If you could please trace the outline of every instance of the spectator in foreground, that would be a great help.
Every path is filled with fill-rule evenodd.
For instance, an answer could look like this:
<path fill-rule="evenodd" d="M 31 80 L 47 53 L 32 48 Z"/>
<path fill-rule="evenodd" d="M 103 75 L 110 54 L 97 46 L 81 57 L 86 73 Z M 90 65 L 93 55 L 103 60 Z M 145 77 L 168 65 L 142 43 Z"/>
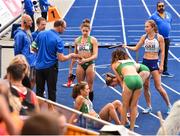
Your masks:
<path fill-rule="evenodd" d="M 165 120 L 163 124 L 158 131 L 157 135 L 179 135 L 180 133 L 180 100 L 176 101 L 178 102 L 175 102 L 168 117 Z"/>
<path fill-rule="evenodd" d="M 26 65 L 22 64 L 12 64 L 14 65 L 10 65 L 7 69 L 7 78 L 10 83 L 11 93 L 18 98 L 22 105 L 21 109 L 20 110 L 20 115 L 26 115 L 32 112 L 38 112 L 39 110 L 39 106 L 35 93 L 30 89 L 26 87 L 22 84 L 22 80 L 24 79 L 26 69 Z"/>
<path fill-rule="evenodd" d="M 64 115 L 62 114 L 58 115 L 53 113 L 39 113 L 39 114 L 34 115 L 25 121 L 24 125 L 21 132 L 22 135 L 64 135 L 66 131 L 66 119 Z M 53 117 L 52 115 L 53 114 Z"/>

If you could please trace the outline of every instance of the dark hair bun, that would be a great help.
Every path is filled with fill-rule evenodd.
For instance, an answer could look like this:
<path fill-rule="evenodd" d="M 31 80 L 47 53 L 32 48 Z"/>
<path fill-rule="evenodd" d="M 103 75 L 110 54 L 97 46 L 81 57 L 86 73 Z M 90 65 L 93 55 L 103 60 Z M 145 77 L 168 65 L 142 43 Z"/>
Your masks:
<path fill-rule="evenodd" d="M 90 24 L 90 20 L 86 18 L 86 19 L 83 20 L 83 23 L 87 23 Z"/>

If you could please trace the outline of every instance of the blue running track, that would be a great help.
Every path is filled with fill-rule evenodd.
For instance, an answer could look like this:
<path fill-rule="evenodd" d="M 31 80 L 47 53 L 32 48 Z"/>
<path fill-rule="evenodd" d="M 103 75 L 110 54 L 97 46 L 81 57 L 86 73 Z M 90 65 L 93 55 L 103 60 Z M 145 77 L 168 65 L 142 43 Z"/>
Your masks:
<path fill-rule="evenodd" d="M 129 43 L 127 44 L 137 43 L 141 35 L 145 33 L 144 30 L 144 23 L 148 18 L 156 9 L 156 0 L 75 0 L 75 1 L 65 18 L 67 22 L 67 28 L 66 32 L 62 36 L 62 37 L 66 43 L 72 43 L 77 36 L 81 35 L 80 29 L 80 25 L 83 19 L 87 18 L 91 19 L 92 29 L 91 35 L 96 37 L 101 45 L 119 43 Z M 169 55 L 169 62 L 168 64 L 169 72 L 176 75 L 172 78 L 162 78 L 162 83 L 168 94 L 170 98 L 172 105 L 175 101 L 180 99 L 180 71 L 179 73 L 180 65 L 180 15 L 180 0 L 166 0 L 167 11 L 171 13 L 173 17 L 173 21 L 171 35 L 171 45 Z M 113 49 L 99 48 L 99 54 L 98 58 L 96 62 L 96 76 L 94 86 L 95 97 L 94 100 L 94 107 L 97 112 L 106 104 L 116 99 L 121 100 L 121 88 L 117 87 L 113 89 L 105 86 L 103 79 L 103 73 L 107 72 L 111 70 L 109 66 L 110 62 L 111 56 Z M 135 123 L 141 127 L 135 129 L 136 132 L 141 134 L 152 135 L 156 134 L 158 129 L 161 126 L 157 117 L 157 111 L 161 111 L 165 119 L 166 115 L 166 107 L 165 103 L 159 93 L 155 89 L 153 81 L 152 80 L 150 88 L 152 96 L 152 102 L 153 110 L 152 114 L 145 115 L 141 113 L 142 109 L 146 107 L 146 103 L 143 94 L 143 92 L 139 101 L 139 109 L 140 114 Z M 57 89 L 57 102 L 68 106 L 73 108 L 73 100 L 71 97 L 71 88 L 64 88 L 60 86 L 67 81 L 69 62 L 60 63 L 59 68 L 59 77 Z M 143 54 L 143 48 L 139 52 L 139 60 L 141 63 Z M 135 53 L 130 52 L 131 56 L 135 59 Z M 70 51 L 66 50 L 66 54 Z"/>

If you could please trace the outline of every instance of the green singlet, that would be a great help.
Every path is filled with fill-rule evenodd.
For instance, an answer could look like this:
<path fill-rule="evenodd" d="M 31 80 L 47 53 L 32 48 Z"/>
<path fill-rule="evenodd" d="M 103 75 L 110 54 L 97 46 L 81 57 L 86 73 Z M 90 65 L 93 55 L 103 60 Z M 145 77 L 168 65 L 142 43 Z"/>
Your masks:
<path fill-rule="evenodd" d="M 78 40 L 78 41 L 77 45 L 78 43 L 77 50 L 80 51 L 84 51 L 92 53 L 93 51 L 93 46 L 91 42 L 91 36 L 88 36 L 87 42 L 84 44 L 82 44 L 82 36 L 80 36 Z M 84 70 L 85 72 L 86 70 L 90 65 L 96 63 L 93 61 L 89 61 L 91 62 L 87 62 L 81 65 Z"/>
<path fill-rule="evenodd" d="M 93 105 L 91 101 L 90 101 L 88 97 L 84 99 L 86 99 L 86 100 L 83 104 L 80 109 L 80 111 L 84 113 L 88 113 L 93 109 Z"/>
<path fill-rule="evenodd" d="M 135 91 L 137 89 L 141 89 L 143 85 L 143 83 L 142 78 L 138 75 L 128 75 L 124 76 L 123 80 L 128 88 L 132 91 Z M 120 76 L 121 74 L 122 76 L 122 69 L 127 66 L 135 66 L 135 62 L 134 62 L 131 60 L 121 60 L 119 61 L 120 63 L 117 68 L 116 70 Z"/>
<path fill-rule="evenodd" d="M 140 64 L 140 69 L 139 67 L 138 73 L 139 73 L 143 71 L 150 71 L 148 67 L 146 65 L 142 64 Z"/>

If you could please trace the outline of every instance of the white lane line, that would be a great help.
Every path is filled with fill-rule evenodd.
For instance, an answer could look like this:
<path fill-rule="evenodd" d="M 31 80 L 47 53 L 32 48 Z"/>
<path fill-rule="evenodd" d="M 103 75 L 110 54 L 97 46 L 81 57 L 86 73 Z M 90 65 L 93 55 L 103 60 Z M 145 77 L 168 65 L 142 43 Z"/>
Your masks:
<path fill-rule="evenodd" d="M 128 32 L 137 32 L 135 33 L 140 32 L 146 32 L 143 30 L 128 30 Z"/>
<path fill-rule="evenodd" d="M 180 36 L 170 36 L 170 38 L 180 38 Z"/>
<path fill-rule="evenodd" d="M 124 18 L 123 13 L 121 0 L 119 0 L 119 5 L 121 18 L 122 27 L 123 37 L 124 44 L 128 45 L 127 44 L 126 35 L 124 22 Z M 131 59 L 133 60 L 133 59 L 128 50 L 126 49 L 127 52 Z"/>
<path fill-rule="evenodd" d="M 95 68 L 107 68 L 111 65 L 109 64 L 104 64 L 100 65 L 95 65 Z M 69 68 L 59 68 L 58 71 L 65 71 L 69 70 Z M 75 67 L 74 67 L 73 70 L 77 68 Z"/>
<path fill-rule="evenodd" d="M 102 38 L 106 37 L 110 38 L 111 37 L 115 38 L 116 37 L 120 37 L 122 36 L 114 35 L 92 35 L 95 37 L 102 37 Z M 75 35 L 71 34 L 73 35 L 63 35 L 60 37 L 74 37 L 74 38 L 79 36 L 80 35 Z"/>
<path fill-rule="evenodd" d="M 174 42 L 172 42 L 170 43 L 176 46 L 180 46 L 180 43 Z"/>
<path fill-rule="evenodd" d="M 91 26 L 94 28 L 106 28 L 104 27 L 111 28 L 118 28 L 116 27 L 120 28 L 123 26 L 119 25 L 103 25 L 105 26 L 101 25 L 103 26 Z M 142 24 L 136 24 L 132 25 L 125 25 L 128 27 L 134 27 L 145 26 Z"/>
<path fill-rule="evenodd" d="M 112 87 L 110 87 L 112 90 L 121 96 L 122 96 L 122 93 L 121 93 L 116 89 Z M 104 84 L 105 84 L 105 80 L 95 71 L 95 73 Z M 149 114 L 158 119 L 159 119 L 159 117 L 152 113 Z M 138 108 L 142 109 L 140 110 L 145 110 L 142 106 L 138 105 Z"/>
<path fill-rule="evenodd" d="M 179 62 L 180 62 L 180 58 L 179 60 L 178 57 L 176 57 L 169 49 L 168 53 L 169 51 L 169 54 Z"/>
<path fill-rule="evenodd" d="M 168 1 L 169 0 L 164 0 L 168 5 L 174 12 L 180 19 L 180 15 L 175 9 Z"/>
<path fill-rule="evenodd" d="M 173 89 L 167 85 L 163 83 L 161 83 L 162 85 L 170 90 L 175 93 L 179 95 L 180 95 L 180 92 L 177 91 Z"/>
<path fill-rule="evenodd" d="M 71 1 L 70 5 L 66 8 L 68 8 L 65 13 L 64 13 L 62 18 L 64 19 L 64 18 L 67 14 L 71 8 L 72 8 L 75 1 L 76 0 L 72 0 L 74 1 Z"/>
<path fill-rule="evenodd" d="M 92 28 L 118 28 L 122 26 L 119 25 L 103 25 L 105 26 L 102 25 L 100 26 L 92 26 Z"/>
<path fill-rule="evenodd" d="M 174 60 L 178 61 L 174 58 L 170 58 L 167 60 L 172 61 L 176 61 Z M 180 59 L 179 57 L 178 59 Z"/>
<path fill-rule="evenodd" d="M 112 35 L 94 35 L 92 36 L 99 37 L 115 37 L 113 38 L 117 37 L 121 37 L 122 36 Z"/>
<path fill-rule="evenodd" d="M 119 6 L 114 5 L 110 5 L 106 6 L 108 5 L 104 5 L 102 6 L 97 6 L 100 8 L 118 8 Z M 126 5 L 123 7 L 127 8 L 131 8 L 142 7 L 139 5 Z M 92 8 L 94 6 L 74 6 L 71 8 Z"/>
<path fill-rule="evenodd" d="M 114 38 L 109 38 L 103 37 L 105 38 L 98 38 L 98 41 L 104 40 L 102 41 L 109 41 L 107 40 L 112 41 L 117 40 Z M 74 40 L 74 38 L 72 37 L 63 37 L 64 40 Z"/>
<path fill-rule="evenodd" d="M 120 25 L 103 25 L 99 26 L 92 26 L 92 28 L 118 28 L 122 26 Z M 71 26 L 73 27 L 69 26 L 67 29 L 79 29 L 79 27 L 75 27 Z"/>
<path fill-rule="evenodd" d="M 106 40 L 109 41 L 107 40 L 112 41 L 117 40 L 114 38 L 98 38 L 98 41 L 104 40 L 105 42 Z"/>
<path fill-rule="evenodd" d="M 151 16 L 151 14 L 144 0 L 141 0 L 149 16 Z"/>
<path fill-rule="evenodd" d="M 69 68 L 58 68 L 58 71 L 69 71 Z M 75 67 L 71 69 L 75 70 L 77 68 Z"/>
<path fill-rule="evenodd" d="M 95 25 L 91 27 L 93 28 L 120 28 L 123 26 L 119 25 L 107 25 L 95 26 Z M 132 25 L 126 25 L 126 27 L 135 27 L 144 26 L 144 24 L 136 24 Z M 72 26 L 68 26 L 66 30 L 72 29 L 76 29 L 79 30 L 79 27 Z M 179 23 L 179 25 L 180 25 L 180 24 Z"/>
<path fill-rule="evenodd" d="M 127 37 L 134 38 L 137 37 L 135 38 L 140 38 L 142 36 L 135 35 L 131 35 Z"/>
<path fill-rule="evenodd" d="M 172 25 L 180 25 L 180 23 L 172 23 Z"/>
<path fill-rule="evenodd" d="M 107 6 L 99 6 L 99 8 L 112 8 L 119 7 L 114 5 L 109 5 Z M 92 8 L 94 6 L 75 6 L 72 8 Z"/>
<path fill-rule="evenodd" d="M 67 40 L 73 41 L 75 38 L 67 37 L 69 38 L 64 37 L 62 38 L 66 41 Z"/>
<path fill-rule="evenodd" d="M 92 28 L 93 23 L 96 11 L 98 3 L 98 0 L 96 0 L 95 5 L 93 11 L 92 18 L 91 16 L 90 28 Z"/>
<path fill-rule="evenodd" d="M 123 36 L 124 44 L 127 44 L 126 38 L 125 27 L 124 22 L 124 18 L 123 13 L 121 0 L 119 0 L 119 5 L 121 18 L 122 28 Z"/>
<path fill-rule="evenodd" d="M 173 40 L 171 41 L 180 42 L 180 39 L 171 39 Z"/>
<path fill-rule="evenodd" d="M 179 33 L 180 31 L 180 30 L 172 30 L 171 32 L 175 33 Z"/>
<path fill-rule="evenodd" d="M 120 28 L 123 26 L 119 25 L 103 25 L 105 26 L 102 25 L 100 26 L 92 26 L 92 28 Z M 133 25 L 126 25 L 126 27 L 144 27 L 144 24 L 135 24 Z M 79 30 L 79 27 L 73 26 L 68 26 L 66 30 L 72 29 L 76 29 Z M 179 25 L 180 25 L 180 23 L 172 23 L 172 26 Z"/>
<path fill-rule="evenodd" d="M 71 32 L 77 31 L 81 32 L 80 31 L 79 29 L 75 30 L 77 29 L 67 29 L 66 32 L 71 31 L 69 32 L 73 31 Z"/>
<path fill-rule="evenodd" d="M 174 46 L 170 46 L 168 47 L 175 48 L 180 48 L 180 45 L 176 45 Z"/>
<path fill-rule="evenodd" d="M 93 32 L 120 32 L 120 30 L 106 30 L 103 29 L 99 30 L 93 30 Z"/>
<path fill-rule="evenodd" d="M 80 35 L 75 35 L 71 34 L 73 35 L 67 34 L 60 36 L 63 37 L 78 37 Z"/>

